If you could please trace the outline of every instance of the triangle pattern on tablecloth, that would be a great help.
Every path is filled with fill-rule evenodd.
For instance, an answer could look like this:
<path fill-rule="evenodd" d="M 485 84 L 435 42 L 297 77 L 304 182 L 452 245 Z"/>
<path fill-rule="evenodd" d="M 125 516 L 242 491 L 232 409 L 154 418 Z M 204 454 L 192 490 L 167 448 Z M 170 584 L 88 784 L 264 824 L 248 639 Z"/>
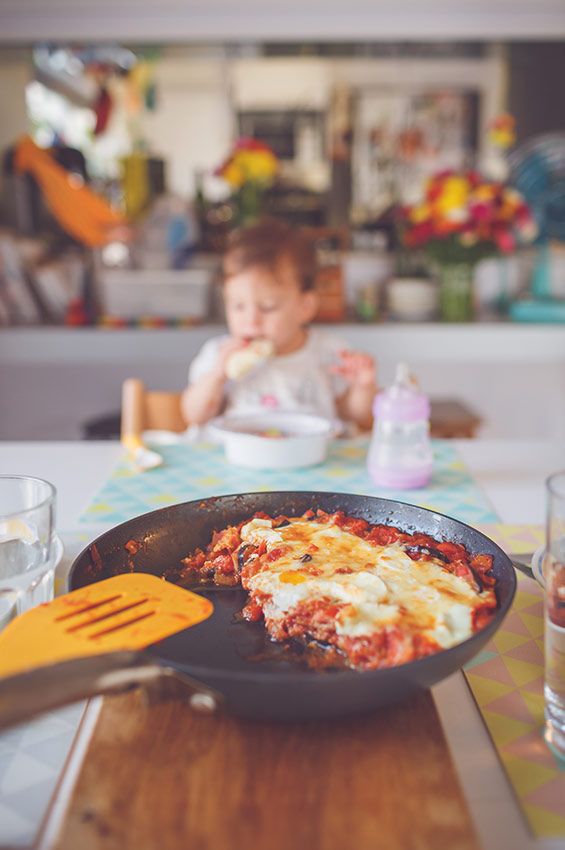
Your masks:
<path fill-rule="evenodd" d="M 485 648 L 490 656 L 465 667 L 466 678 L 532 832 L 538 837 L 565 837 L 565 771 L 543 740 L 543 643 L 539 636 L 543 634 L 543 602 L 541 589 L 535 581 L 518 573 L 518 591 L 511 611 L 494 637 Z M 508 542 L 501 539 L 502 526 L 483 529 L 509 550 Z M 512 533 L 515 547 L 519 545 L 517 528 L 513 527 Z"/>
<path fill-rule="evenodd" d="M 52 796 L 58 776 L 76 733 L 76 728 L 84 710 L 82 702 L 42 716 L 31 722 L 0 734 L 0 842 L 2 846 L 27 847 L 32 844 L 36 836 L 37 827 Z"/>

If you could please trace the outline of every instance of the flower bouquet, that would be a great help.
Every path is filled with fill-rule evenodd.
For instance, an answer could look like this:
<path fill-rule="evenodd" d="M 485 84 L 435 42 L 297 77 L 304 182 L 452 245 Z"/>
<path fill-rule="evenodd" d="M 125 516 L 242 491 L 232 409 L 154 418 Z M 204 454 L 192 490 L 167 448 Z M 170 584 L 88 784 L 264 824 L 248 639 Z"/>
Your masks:
<path fill-rule="evenodd" d="M 272 185 L 279 170 L 279 162 L 273 151 L 265 144 L 252 138 L 243 137 L 237 141 L 228 157 L 216 171 L 215 175 L 225 179 L 232 191 L 232 200 L 234 208 L 234 222 L 235 226 L 250 224 L 261 216 L 265 191 Z"/>
<path fill-rule="evenodd" d="M 423 251 L 437 267 L 440 281 L 440 301 L 442 318 L 449 321 L 464 321 L 473 317 L 472 286 L 474 267 L 481 260 L 495 255 L 512 253 L 519 245 L 529 242 L 537 235 L 536 226 L 527 204 L 515 189 L 503 183 L 487 180 L 475 171 L 456 172 L 446 171 L 432 176 L 427 183 L 422 202 L 400 209 L 401 240 L 406 247 Z"/>

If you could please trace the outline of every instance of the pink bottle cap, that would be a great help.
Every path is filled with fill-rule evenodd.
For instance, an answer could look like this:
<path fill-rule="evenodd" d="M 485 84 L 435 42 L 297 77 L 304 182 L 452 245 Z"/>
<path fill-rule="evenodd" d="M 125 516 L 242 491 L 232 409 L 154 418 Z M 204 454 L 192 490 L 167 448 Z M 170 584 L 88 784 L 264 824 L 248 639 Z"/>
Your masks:
<path fill-rule="evenodd" d="M 376 396 L 373 406 L 373 411 L 375 418 L 398 422 L 411 422 L 429 419 L 430 411 L 430 404 L 427 397 L 419 393 L 403 392 L 391 397 L 390 393 L 385 391 Z"/>
<path fill-rule="evenodd" d="M 394 384 L 388 389 L 377 394 L 373 404 L 373 412 L 376 419 L 382 419 L 397 422 L 412 422 L 429 419 L 430 413 L 430 403 L 427 397 L 418 390 L 412 379 L 405 364 L 399 364 Z"/>

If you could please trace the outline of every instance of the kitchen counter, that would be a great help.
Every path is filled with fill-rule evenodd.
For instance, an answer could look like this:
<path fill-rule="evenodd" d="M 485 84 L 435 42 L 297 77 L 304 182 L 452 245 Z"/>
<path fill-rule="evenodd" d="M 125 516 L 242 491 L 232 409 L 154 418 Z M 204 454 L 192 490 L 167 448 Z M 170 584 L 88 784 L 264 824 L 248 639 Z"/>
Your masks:
<path fill-rule="evenodd" d="M 460 324 L 340 324 L 323 326 L 327 332 L 342 337 L 346 345 L 369 352 L 377 359 L 381 386 L 391 382 L 397 362 L 405 359 L 416 373 L 424 390 L 434 398 L 456 398 L 475 410 L 484 423 L 480 436 L 497 438 L 540 439 L 561 439 L 565 434 L 565 325 L 519 325 L 506 322 Z M 129 377 L 140 377 L 152 389 L 179 390 L 185 386 L 188 365 L 205 340 L 224 331 L 223 324 L 207 324 L 188 329 L 136 329 L 110 330 L 45 327 L 0 329 L 0 395 L 11 402 L 3 405 L 0 420 L 0 439 L 80 439 L 85 421 L 119 411 L 122 381 Z"/>
<path fill-rule="evenodd" d="M 328 333 L 339 334 L 350 344 L 365 348 L 377 357 L 393 360 L 414 353 L 423 362 L 440 362 L 448 351 L 450 361 L 463 362 L 537 363 L 558 362 L 565 363 L 565 325 L 518 324 L 506 321 L 491 321 L 464 323 L 417 322 L 409 323 L 388 321 L 371 323 L 352 322 L 318 325 Z M 175 363 L 181 351 L 190 358 L 210 336 L 225 333 L 225 325 L 221 323 L 206 323 L 189 328 L 143 328 L 109 329 L 94 327 L 75 328 L 44 326 L 0 329 L 0 362 L 17 364 L 42 363 L 66 364 L 71 363 L 103 364 L 120 362 L 133 363 L 149 359 L 158 363 Z"/>
<path fill-rule="evenodd" d="M 565 848 L 565 841 L 535 842 L 529 836 L 520 812 L 463 677 L 458 673 L 433 688 L 433 694 L 469 809 L 484 850 L 524 850 Z M 455 445 L 468 468 L 489 498 L 502 521 L 509 523 L 543 523 L 545 506 L 543 483 L 548 474 L 565 466 L 565 442 L 517 441 L 457 441 Z M 114 443 L 21 443 L 0 443 L 0 469 L 5 473 L 25 473 L 47 478 L 56 485 L 58 493 L 58 525 L 64 539 L 76 525 L 80 515 L 109 474 L 120 454 L 120 446 Z M 101 530 L 92 528 L 89 534 L 93 537 Z M 53 811 L 61 813 L 63 800 Z"/>

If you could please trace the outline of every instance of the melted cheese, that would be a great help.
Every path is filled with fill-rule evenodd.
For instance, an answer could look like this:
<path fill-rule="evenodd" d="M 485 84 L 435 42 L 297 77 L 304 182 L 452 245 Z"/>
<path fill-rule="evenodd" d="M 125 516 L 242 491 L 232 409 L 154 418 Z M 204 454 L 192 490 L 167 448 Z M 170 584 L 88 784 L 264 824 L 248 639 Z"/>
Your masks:
<path fill-rule="evenodd" d="M 265 595 L 264 614 L 270 620 L 282 619 L 301 602 L 322 599 L 337 603 L 340 607 L 336 620 L 336 634 L 353 637 L 368 635 L 397 623 L 421 634 L 445 647 L 461 642 L 472 634 L 472 611 L 484 601 L 464 579 L 454 575 L 434 561 L 412 561 L 399 544 L 373 545 L 335 525 L 298 520 L 274 530 L 270 520 L 254 519 L 242 528 L 241 537 L 245 542 L 257 544 L 264 540 L 268 551 L 285 544 L 290 548 L 273 561 L 264 563 L 260 571 L 246 581 L 248 590 Z"/>
<path fill-rule="evenodd" d="M 272 529 L 272 520 L 255 518 L 241 528 L 241 538 L 247 543 L 257 545 L 264 541 L 267 543 L 268 548 L 272 548 L 272 544 L 281 543 L 283 538 L 279 531 Z"/>

